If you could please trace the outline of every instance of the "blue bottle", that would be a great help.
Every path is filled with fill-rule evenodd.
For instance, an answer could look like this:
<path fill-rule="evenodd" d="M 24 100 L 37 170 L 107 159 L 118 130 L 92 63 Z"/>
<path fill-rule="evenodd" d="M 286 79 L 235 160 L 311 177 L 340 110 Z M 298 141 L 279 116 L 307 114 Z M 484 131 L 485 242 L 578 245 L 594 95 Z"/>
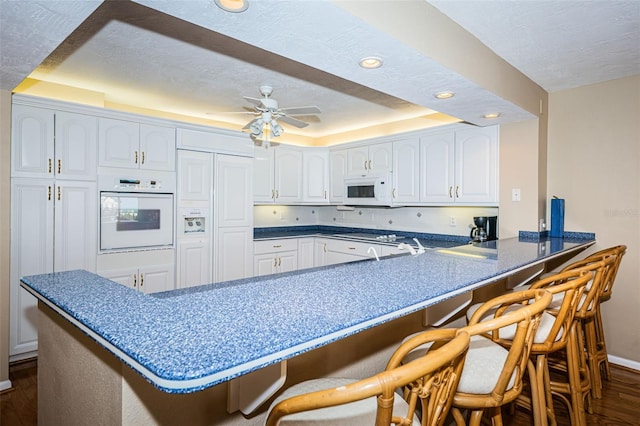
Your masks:
<path fill-rule="evenodd" d="M 564 223 L 565 201 L 564 199 L 556 198 L 554 197 L 551 201 L 551 223 L 550 236 L 562 238 L 564 233 Z"/>

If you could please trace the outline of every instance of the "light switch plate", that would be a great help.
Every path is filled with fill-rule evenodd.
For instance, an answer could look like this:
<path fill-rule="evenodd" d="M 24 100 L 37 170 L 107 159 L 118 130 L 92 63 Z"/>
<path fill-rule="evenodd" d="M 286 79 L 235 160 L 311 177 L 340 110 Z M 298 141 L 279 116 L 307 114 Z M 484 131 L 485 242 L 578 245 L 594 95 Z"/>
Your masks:
<path fill-rule="evenodd" d="M 512 191 L 512 201 L 517 202 L 521 201 L 521 190 L 518 188 L 513 188 Z"/>

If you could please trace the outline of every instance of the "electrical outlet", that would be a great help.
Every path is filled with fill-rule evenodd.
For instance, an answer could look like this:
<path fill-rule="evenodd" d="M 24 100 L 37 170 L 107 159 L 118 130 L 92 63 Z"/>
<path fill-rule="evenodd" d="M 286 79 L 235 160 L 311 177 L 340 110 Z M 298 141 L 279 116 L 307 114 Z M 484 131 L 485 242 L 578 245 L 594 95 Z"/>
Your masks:
<path fill-rule="evenodd" d="M 545 219 L 540 219 L 539 222 L 539 232 L 542 232 L 546 230 L 546 226 Z"/>
<path fill-rule="evenodd" d="M 517 202 L 521 201 L 521 190 L 518 188 L 513 188 L 512 191 L 512 201 Z"/>
<path fill-rule="evenodd" d="M 449 226 L 454 227 L 457 225 L 456 221 L 456 217 L 451 216 L 449 222 Z"/>

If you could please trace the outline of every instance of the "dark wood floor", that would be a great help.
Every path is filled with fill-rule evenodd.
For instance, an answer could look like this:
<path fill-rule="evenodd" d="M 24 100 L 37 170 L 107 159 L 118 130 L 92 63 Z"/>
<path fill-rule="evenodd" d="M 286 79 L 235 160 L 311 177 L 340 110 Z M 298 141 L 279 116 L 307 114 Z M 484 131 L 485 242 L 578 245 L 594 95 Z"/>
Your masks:
<path fill-rule="evenodd" d="M 640 425 L 640 372 L 612 365 L 612 380 L 605 383 L 602 399 L 594 401 L 594 414 L 587 415 L 587 425 L 622 426 Z M 14 364 L 10 367 L 10 379 L 14 387 L 0 394 L 0 426 L 32 426 L 37 424 L 37 360 L 30 360 L 25 362 Z M 532 424 L 529 413 L 519 409 L 512 415 L 505 413 L 505 426 L 528 426 Z M 559 426 L 571 425 L 566 411 L 560 403 L 554 405 L 557 412 Z"/>

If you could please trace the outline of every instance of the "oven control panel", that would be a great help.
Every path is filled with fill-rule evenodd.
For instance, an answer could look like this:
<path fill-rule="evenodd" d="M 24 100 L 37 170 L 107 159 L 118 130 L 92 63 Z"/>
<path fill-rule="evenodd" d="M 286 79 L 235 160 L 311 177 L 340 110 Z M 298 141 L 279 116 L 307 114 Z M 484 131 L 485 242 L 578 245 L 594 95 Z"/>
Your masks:
<path fill-rule="evenodd" d="M 121 178 L 116 181 L 115 189 L 126 190 L 148 190 L 161 189 L 163 186 L 162 181 L 153 179 L 137 179 Z"/>

